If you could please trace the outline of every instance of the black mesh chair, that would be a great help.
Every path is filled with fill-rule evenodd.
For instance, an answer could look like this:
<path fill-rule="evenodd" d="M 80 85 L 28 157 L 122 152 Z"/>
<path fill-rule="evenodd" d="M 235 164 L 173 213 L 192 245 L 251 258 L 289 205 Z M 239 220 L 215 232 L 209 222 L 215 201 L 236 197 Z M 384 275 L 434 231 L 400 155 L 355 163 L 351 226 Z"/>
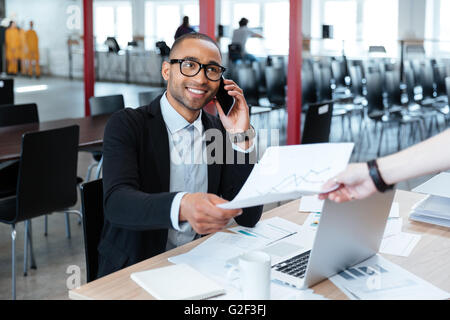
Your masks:
<path fill-rule="evenodd" d="M 286 123 L 285 119 L 286 113 L 286 80 L 283 68 L 282 66 L 276 67 L 272 65 L 265 66 L 266 92 L 267 98 L 270 103 L 270 108 L 278 113 L 278 124 L 275 126 L 280 128 L 283 135 L 285 134 L 286 130 Z"/>
<path fill-rule="evenodd" d="M 90 282 L 96 279 L 98 268 L 98 253 L 97 248 L 99 243 L 104 222 L 103 203 L 103 188 L 102 179 L 91 181 L 83 184 L 81 188 L 81 200 L 82 206 L 83 226 L 86 262 L 87 282 Z"/>
<path fill-rule="evenodd" d="M 89 101 L 91 116 L 103 114 L 110 114 L 122 109 L 125 107 L 123 95 L 119 94 L 117 95 L 90 97 Z M 91 173 L 93 168 L 97 166 L 96 180 L 99 178 L 102 166 L 102 149 L 96 148 L 84 150 L 92 153 L 93 157 L 96 162 L 92 164 L 88 167 L 88 171 L 86 175 L 86 181 L 90 180 Z"/>
<path fill-rule="evenodd" d="M 242 48 L 240 44 L 236 43 L 231 43 L 228 47 L 229 60 L 234 62 L 240 59 L 243 59 L 242 52 Z"/>
<path fill-rule="evenodd" d="M 151 91 L 141 92 L 138 93 L 139 105 L 140 106 L 144 106 L 149 104 L 158 96 L 164 93 L 166 89 L 164 88 L 159 88 Z"/>
<path fill-rule="evenodd" d="M 310 104 L 317 102 L 317 92 L 316 87 L 314 81 L 314 77 L 312 67 L 308 65 L 304 65 L 301 70 L 302 80 L 302 112 L 307 112 Z"/>
<path fill-rule="evenodd" d="M 265 74 L 267 93 L 267 97 L 273 108 L 282 108 L 286 103 L 286 91 L 285 93 L 286 79 L 284 73 L 283 67 L 265 66 Z"/>
<path fill-rule="evenodd" d="M 419 132 L 421 141 L 423 139 L 420 126 L 421 123 L 419 118 L 409 116 L 397 111 L 393 112 L 389 111 L 384 102 L 382 84 L 382 78 L 379 72 L 367 73 L 367 89 L 368 115 L 367 113 L 368 118 L 375 122 L 375 127 L 380 124 L 381 128 L 377 153 L 378 158 L 381 154 L 381 148 L 385 130 L 389 127 L 397 127 L 397 150 L 399 151 L 401 148 L 402 127 L 409 126 L 411 133 L 415 132 Z M 419 130 L 414 130 L 417 125 Z"/>
<path fill-rule="evenodd" d="M 271 110 L 271 108 L 265 107 L 260 106 L 259 102 L 259 98 L 258 83 L 255 70 L 250 66 L 243 66 L 237 70 L 237 83 L 242 90 L 243 90 L 246 101 L 249 107 L 250 117 L 252 124 L 255 129 L 261 128 L 262 119 L 265 117 L 268 119 L 267 117 Z"/>
<path fill-rule="evenodd" d="M 308 110 L 306 114 L 302 137 L 302 144 L 320 143 L 329 142 L 329 138 L 333 111 L 333 102 L 323 102 L 321 103 L 314 103 L 310 104 Z"/>
<path fill-rule="evenodd" d="M 251 67 L 242 67 L 237 70 L 237 82 L 240 88 L 243 90 L 247 104 L 250 106 L 259 106 L 259 98 L 258 85 L 256 77 L 256 71 Z"/>
<path fill-rule="evenodd" d="M 79 126 L 70 126 L 68 127 L 44 131 L 25 133 L 22 138 L 22 144 L 16 195 L 0 199 L 0 222 L 11 224 L 12 252 L 12 298 L 16 298 L 15 281 L 15 240 L 16 236 L 15 225 L 20 222 L 56 211 L 65 211 L 77 202 L 77 171 Z M 29 237 L 25 242 L 25 247 L 31 243 L 31 226 L 25 230 Z M 33 264 L 34 257 L 32 255 L 31 259 Z M 25 262 L 29 258 L 25 255 Z"/>

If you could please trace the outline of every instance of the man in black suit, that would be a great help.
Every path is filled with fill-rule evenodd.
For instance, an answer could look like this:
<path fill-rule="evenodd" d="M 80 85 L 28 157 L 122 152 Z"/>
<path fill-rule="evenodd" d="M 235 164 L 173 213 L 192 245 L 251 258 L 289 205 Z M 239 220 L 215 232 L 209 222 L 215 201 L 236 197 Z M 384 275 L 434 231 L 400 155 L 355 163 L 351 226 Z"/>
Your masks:
<path fill-rule="evenodd" d="M 232 111 L 226 116 L 215 98 L 223 71 L 221 53 L 216 43 L 205 34 L 191 33 L 178 38 L 173 45 L 168 61 L 163 62 L 162 75 L 167 82 L 167 91 L 149 105 L 134 109 L 127 108 L 112 115 L 105 129 L 103 150 L 104 160 L 103 176 L 105 221 L 99 246 L 99 265 L 98 278 L 193 240 L 200 236 L 222 230 L 233 218 L 240 225 L 252 227 L 259 221 L 263 206 L 232 210 L 221 209 L 216 205 L 233 199 L 245 182 L 251 171 L 256 158 L 253 141 L 255 133 L 249 122 L 249 110 L 242 91 L 232 80 L 224 80 L 226 91 L 237 100 Z M 211 101 L 215 102 L 219 114 L 219 118 L 201 110 Z"/>

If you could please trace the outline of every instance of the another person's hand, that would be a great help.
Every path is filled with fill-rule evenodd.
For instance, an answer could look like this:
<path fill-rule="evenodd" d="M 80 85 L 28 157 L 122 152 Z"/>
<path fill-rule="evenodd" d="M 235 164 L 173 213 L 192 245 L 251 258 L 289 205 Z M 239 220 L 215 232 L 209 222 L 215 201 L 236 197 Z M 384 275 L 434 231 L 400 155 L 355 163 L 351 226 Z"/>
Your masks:
<path fill-rule="evenodd" d="M 205 193 L 188 193 L 183 196 L 180 206 L 179 221 L 188 221 L 194 230 L 199 234 L 207 234 L 216 232 L 221 230 L 228 224 L 229 220 L 241 214 L 243 210 L 239 209 L 231 209 L 233 210 L 221 209 L 215 205 L 219 204 L 227 202 L 227 201 L 213 194 Z"/>
<path fill-rule="evenodd" d="M 374 194 L 377 190 L 370 176 L 368 167 L 366 163 L 356 163 L 354 164 L 349 164 L 346 169 L 335 177 L 329 180 L 322 186 L 322 190 L 329 190 L 338 185 L 340 186 L 331 192 L 319 194 L 319 199 L 327 199 L 337 202 L 343 202 L 358 199 L 362 199 Z"/>

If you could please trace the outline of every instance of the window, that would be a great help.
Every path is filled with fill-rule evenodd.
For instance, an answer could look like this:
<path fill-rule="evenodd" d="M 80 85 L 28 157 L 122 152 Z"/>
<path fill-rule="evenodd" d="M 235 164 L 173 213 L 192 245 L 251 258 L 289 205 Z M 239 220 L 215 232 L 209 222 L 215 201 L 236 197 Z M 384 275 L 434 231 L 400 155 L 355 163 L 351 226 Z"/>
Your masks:
<path fill-rule="evenodd" d="M 248 27 L 252 29 L 256 32 L 263 35 L 264 39 L 256 38 L 248 38 L 246 45 L 246 50 L 252 54 L 264 56 L 268 54 L 287 54 L 289 43 L 289 0 L 244 1 L 238 0 L 222 0 L 220 10 L 221 14 L 220 18 L 220 22 L 224 27 L 224 35 L 225 39 L 221 39 L 221 49 L 227 51 L 227 46 L 231 41 L 233 31 L 239 27 L 239 20 L 244 17 L 249 20 Z"/>
<path fill-rule="evenodd" d="M 448 16 L 448 15 L 450 11 L 450 0 L 441 0 L 440 3 L 440 13 L 439 40 L 441 41 L 439 44 L 439 49 L 442 51 L 450 52 L 450 20 Z"/>
<path fill-rule="evenodd" d="M 331 1 L 324 1 L 322 25 L 331 25 L 333 28 L 333 39 L 324 40 L 322 44 L 324 49 L 332 52 L 335 54 L 340 54 L 344 40 L 347 47 L 351 47 L 356 45 L 357 27 L 357 4 L 356 0 L 338 1 L 335 0 Z M 319 37 L 323 37 L 321 33 Z"/>
<path fill-rule="evenodd" d="M 324 3 L 324 7 L 323 24 L 333 26 L 333 38 L 339 40 L 356 40 L 357 10 L 357 5 L 356 1 L 348 1 L 327 1 Z"/>
<path fill-rule="evenodd" d="M 363 23 L 363 38 L 367 49 L 370 45 L 377 46 L 384 46 L 386 50 L 386 54 L 389 56 L 396 56 L 398 51 L 398 0 L 364 0 Z"/>
<path fill-rule="evenodd" d="M 130 2 L 120 2 L 117 1 L 113 2 L 94 2 L 94 37 L 95 35 L 97 45 L 103 45 L 107 37 L 115 37 L 120 47 L 126 47 L 129 41 L 132 41 L 133 36 L 132 29 L 132 8 Z"/>
<path fill-rule="evenodd" d="M 265 40 L 264 44 L 266 48 L 269 52 L 287 53 L 289 49 L 289 2 L 276 2 L 266 3 L 264 6 L 264 23 L 263 27 Z"/>
<path fill-rule="evenodd" d="M 183 16 L 188 16 L 190 24 L 195 30 L 198 30 L 199 22 L 199 8 L 198 1 L 147 1 L 145 4 L 145 49 L 154 49 L 156 41 L 165 41 L 168 46 L 172 46 L 174 40 L 174 36 L 177 29 L 181 24 Z"/>

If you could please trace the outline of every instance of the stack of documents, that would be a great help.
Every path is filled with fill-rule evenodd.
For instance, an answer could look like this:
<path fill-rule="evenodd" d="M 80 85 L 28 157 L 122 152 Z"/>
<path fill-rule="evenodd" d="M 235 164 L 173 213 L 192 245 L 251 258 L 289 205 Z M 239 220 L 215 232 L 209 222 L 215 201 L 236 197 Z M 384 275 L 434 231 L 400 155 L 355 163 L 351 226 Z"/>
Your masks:
<path fill-rule="evenodd" d="M 410 214 L 410 219 L 417 221 L 434 224 L 446 227 L 450 227 L 450 173 L 441 173 L 414 189 L 412 191 L 429 194 L 426 198 L 414 206 Z"/>
<path fill-rule="evenodd" d="M 438 225 L 446 227 L 450 227 L 450 198 L 438 197 L 439 196 L 428 195 L 425 199 L 414 206 L 410 214 L 410 219 L 417 221 L 429 223 Z"/>

